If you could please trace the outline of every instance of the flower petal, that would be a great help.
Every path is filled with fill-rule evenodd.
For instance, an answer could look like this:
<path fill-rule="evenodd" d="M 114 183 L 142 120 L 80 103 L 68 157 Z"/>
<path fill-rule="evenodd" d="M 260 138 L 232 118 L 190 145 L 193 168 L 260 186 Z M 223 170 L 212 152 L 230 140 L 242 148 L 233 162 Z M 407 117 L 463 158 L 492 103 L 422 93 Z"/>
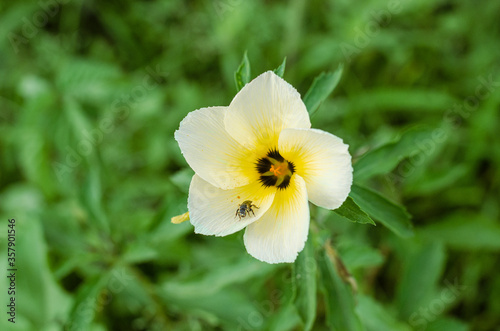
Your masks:
<path fill-rule="evenodd" d="M 225 123 L 226 130 L 239 142 L 251 150 L 255 150 L 260 154 L 264 154 L 270 148 L 275 148 L 278 142 L 279 133 L 285 128 L 310 128 L 311 124 L 306 108 L 298 92 L 289 84 L 271 71 L 262 74 L 246 85 L 233 99 L 226 114 Z"/>
<path fill-rule="evenodd" d="M 286 189 L 277 191 L 273 203 L 267 212 L 258 220 L 247 227 L 244 236 L 244 243 L 249 254 L 262 261 L 269 263 L 273 263 L 294 262 L 298 254 L 303 248 L 307 239 L 310 219 L 308 201 L 306 188 L 304 180 L 298 175 L 294 174 L 291 179 L 290 184 Z"/>
<path fill-rule="evenodd" d="M 348 145 L 344 144 L 342 139 L 324 131 L 315 129 L 285 129 L 280 133 L 278 148 L 281 155 L 287 160 L 293 162 L 296 172 L 303 177 L 306 183 L 309 200 L 316 205 L 329 209 L 334 209 L 340 207 L 347 197 L 349 193 L 352 184 L 353 172 L 351 161 L 351 157 L 348 151 Z"/>
<path fill-rule="evenodd" d="M 233 189 L 223 190 L 212 185 L 195 174 L 192 179 L 189 190 L 188 205 L 190 220 L 194 227 L 196 233 L 207 235 L 225 236 L 241 230 L 249 224 L 259 219 L 270 207 L 274 198 L 276 190 L 275 188 L 264 188 L 261 184 L 256 181 L 247 185 Z M 240 219 L 236 214 L 239 204 L 249 199 L 257 207 L 253 207 L 253 212 Z"/>
<path fill-rule="evenodd" d="M 187 162 L 194 171 L 205 180 L 213 185 L 223 189 L 228 189 L 244 185 L 256 180 L 257 174 L 255 170 L 255 166 L 251 161 L 250 152 L 244 147 L 232 138 L 226 131 L 224 127 L 224 119 L 227 109 L 226 107 L 212 107 L 210 108 L 203 108 L 189 113 L 180 124 L 179 128 L 175 133 L 175 137 Z"/>

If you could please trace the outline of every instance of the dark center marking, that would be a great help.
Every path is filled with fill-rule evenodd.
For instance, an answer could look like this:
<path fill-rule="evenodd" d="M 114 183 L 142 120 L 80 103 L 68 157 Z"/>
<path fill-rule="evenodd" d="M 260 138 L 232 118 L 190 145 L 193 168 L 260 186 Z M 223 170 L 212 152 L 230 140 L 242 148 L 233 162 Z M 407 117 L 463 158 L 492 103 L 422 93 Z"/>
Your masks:
<path fill-rule="evenodd" d="M 256 165 L 256 169 L 260 175 L 259 181 L 266 187 L 275 186 L 279 189 L 284 189 L 288 187 L 290 183 L 291 177 L 295 171 L 295 167 L 293 163 L 284 159 L 279 153 L 277 149 L 270 149 L 266 156 L 257 160 Z"/>

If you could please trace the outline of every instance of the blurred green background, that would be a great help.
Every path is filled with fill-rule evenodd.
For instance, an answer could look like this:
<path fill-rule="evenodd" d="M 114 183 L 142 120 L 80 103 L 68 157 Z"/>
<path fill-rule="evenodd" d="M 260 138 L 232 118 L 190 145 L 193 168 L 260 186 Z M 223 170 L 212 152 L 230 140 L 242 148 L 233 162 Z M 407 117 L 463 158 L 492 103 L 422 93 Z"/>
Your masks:
<path fill-rule="evenodd" d="M 0 266 L 7 270 L 7 219 L 16 218 L 17 307 L 16 324 L 8 323 L 6 312 L 8 280 L 1 276 L 1 330 L 302 330 L 500 330 L 500 226 L 499 222 L 500 110 L 500 2 L 464 0 L 276 1 L 211 0 L 189 1 L 117 1 L 45 0 L 1 2 L 0 7 Z M 349 144 L 355 165 L 355 180 L 404 206 L 413 217 L 414 237 L 400 237 L 382 225 L 355 224 L 332 212 L 314 209 L 315 231 L 297 265 L 268 265 L 251 258 L 245 251 L 241 232 L 224 238 L 195 235 L 189 222 L 174 226 L 169 219 L 186 211 L 187 191 L 192 174 L 172 136 L 185 114 L 203 106 L 228 105 L 236 92 L 233 75 L 246 49 L 252 66 L 252 77 L 278 66 L 287 57 L 285 77 L 303 96 L 317 75 L 345 63 L 344 74 L 334 94 L 325 101 L 312 120 L 313 126 L 336 134 Z M 341 281 L 331 265 L 323 266 L 321 244 L 328 238 L 358 285 L 357 295 Z"/>

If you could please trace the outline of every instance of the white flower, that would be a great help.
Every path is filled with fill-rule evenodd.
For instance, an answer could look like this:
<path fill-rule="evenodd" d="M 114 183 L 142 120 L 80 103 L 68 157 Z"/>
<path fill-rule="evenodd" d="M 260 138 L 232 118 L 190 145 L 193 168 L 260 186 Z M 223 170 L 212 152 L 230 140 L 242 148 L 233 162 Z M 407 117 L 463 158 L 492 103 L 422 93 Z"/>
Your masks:
<path fill-rule="evenodd" d="M 235 97 L 228 107 L 215 107 L 199 109 L 188 114 L 175 133 L 175 137 L 186 160 L 195 172 L 189 190 L 188 206 L 190 220 L 198 234 L 224 236 L 245 228 L 244 241 L 248 253 L 262 261 L 270 263 L 293 262 L 307 240 L 310 219 L 308 201 L 328 209 L 338 208 L 348 196 L 352 182 L 352 167 L 347 145 L 339 138 L 329 133 L 311 128 L 308 112 L 297 91 L 289 84 L 269 70 L 247 84 Z M 253 206 L 242 203 L 249 200 Z"/>

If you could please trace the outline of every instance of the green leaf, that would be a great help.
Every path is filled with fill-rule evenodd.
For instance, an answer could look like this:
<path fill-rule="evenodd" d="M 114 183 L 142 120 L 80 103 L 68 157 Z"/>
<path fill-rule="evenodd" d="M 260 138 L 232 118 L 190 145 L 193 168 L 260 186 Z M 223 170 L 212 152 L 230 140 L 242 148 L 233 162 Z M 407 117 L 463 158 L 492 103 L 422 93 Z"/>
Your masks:
<path fill-rule="evenodd" d="M 11 215 L 16 215 L 14 224 L 15 236 L 15 257 L 16 289 L 14 294 L 17 313 L 16 322 L 21 314 L 28 321 L 33 331 L 43 325 L 47 327 L 67 318 L 71 301 L 70 297 L 55 280 L 49 265 L 49 249 L 45 241 L 42 225 L 36 212 L 19 209 Z M 3 302 L 9 299 L 7 295 L 10 280 L 8 276 L 11 271 L 7 271 L 7 258 L 0 260 L 5 267 L 3 276 L 0 282 L 5 294 Z M 5 239 L 7 237 L 7 225 L 12 224 L 2 217 L 1 228 L 5 230 Z M 4 256 L 8 257 L 6 239 L 2 243 Z M 3 330 L 17 330 L 11 326 Z M 4 311 L 3 315 L 8 316 Z"/>
<path fill-rule="evenodd" d="M 370 216 L 363 211 L 353 200 L 350 196 L 344 202 L 338 209 L 334 210 L 334 212 L 343 217 L 353 222 L 364 224 L 369 224 L 376 225 L 374 221 L 370 217 Z"/>
<path fill-rule="evenodd" d="M 426 329 L 426 331 L 466 331 L 471 330 L 467 324 L 462 321 L 458 319 L 447 317 L 440 317 L 435 320 L 431 321 L 428 325 Z"/>
<path fill-rule="evenodd" d="M 471 251 L 500 251 L 500 227 L 498 222 L 494 222 L 478 214 L 467 212 L 458 212 L 448 216 L 438 222 L 432 222 L 418 232 L 424 236 L 431 239 L 440 240 L 450 247 L 458 250 Z"/>
<path fill-rule="evenodd" d="M 299 315 L 299 313 L 294 305 L 289 302 L 281 307 L 278 311 L 269 316 L 269 321 L 267 330 L 280 331 L 298 330 L 301 322 Z"/>
<path fill-rule="evenodd" d="M 426 307 L 436 298 L 437 284 L 442 273 L 446 259 L 443 244 L 436 242 L 420 244 L 416 251 L 409 254 L 404 254 L 405 263 L 403 267 L 401 278 L 396 297 L 397 305 L 399 309 L 400 317 L 405 320 L 418 318 L 418 312 L 421 307 Z"/>
<path fill-rule="evenodd" d="M 368 296 L 360 295 L 359 298 L 359 303 L 356 310 L 368 331 L 390 330 L 393 331 L 411 331 L 412 329 L 404 323 L 397 320 L 397 318 L 391 314 L 390 310 L 386 309 L 384 306 Z"/>
<path fill-rule="evenodd" d="M 303 330 L 311 330 L 316 316 L 316 289 L 317 287 L 316 282 L 317 266 L 314 254 L 313 240 L 310 238 L 306 243 L 303 251 L 299 255 L 295 263 L 294 274 L 297 288 L 297 292 L 295 301 L 295 305 L 300 316 L 304 324 Z"/>
<path fill-rule="evenodd" d="M 323 101 L 332 93 L 339 82 L 342 75 L 343 69 L 343 64 L 340 64 L 336 71 L 334 72 L 321 73 L 320 75 L 315 78 L 311 86 L 307 92 L 304 98 L 304 102 L 308 111 L 311 117 L 316 112 Z"/>
<path fill-rule="evenodd" d="M 286 56 L 283 61 L 279 67 L 274 70 L 274 73 L 279 76 L 283 78 L 284 72 L 285 72 L 286 60 Z"/>
<path fill-rule="evenodd" d="M 250 63 L 246 52 L 245 51 L 242 61 L 240 65 L 235 73 L 235 79 L 236 87 L 237 91 L 240 91 L 250 80 Z"/>
<path fill-rule="evenodd" d="M 327 323 L 331 330 L 341 331 L 364 330 L 361 322 L 355 310 L 355 300 L 351 286 L 343 281 L 338 274 L 333 261 L 335 258 L 325 250 L 318 262 L 320 268 L 322 291 L 325 299 L 326 309 L 326 317 Z"/>
<path fill-rule="evenodd" d="M 130 264 L 137 263 L 142 263 L 154 260 L 158 257 L 158 252 L 154 249 L 148 245 L 149 244 L 138 240 L 128 245 L 125 251 L 122 256 L 122 260 Z"/>
<path fill-rule="evenodd" d="M 354 272 L 355 270 L 360 268 L 375 267 L 380 265 L 384 262 L 385 258 L 379 250 L 373 248 L 367 245 L 362 244 L 358 241 L 353 241 L 347 242 L 343 241 L 338 248 L 339 253 L 342 258 L 342 260 L 348 269 Z"/>
<path fill-rule="evenodd" d="M 83 204 L 89 213 L 91 221 L 100 229 L 109 234 L 110 229 L 109 225 L 109 221 L 106 215 L 102 206 L 102 191 L 99 167 L 98 162 L 90 162 L 92 163 L 89 169 L 88 176 L 81 190 L 82 194 L 82 200 Z"/>
<path fill-rule="evenodd" d="M 55 172 L 52 166 L 52 156 L 51 156 L 53 136 L 51 130 L 47 130 L 47 123 L 52 123 L 57 128 L 56 119 L 50 111 L 57 106 L 57 102 L 45 80 L 37 77 L 24 78 L 20 85 L 25 86 L 27 91 L 23 92 L 26 99 L 23 107 L 23 111 L 19 112 L 18 125 L 12 126 L 11 136 L 17 138 L 11 140 L 15 146 L 16 163 L 26 180 L 36 183 L 48 196 L 53 196 L 56 189 L 57 183 L 54 176 Z M 2 157 L 2 163 L 5 162 L 5 153 Z M 0 124 L 4 123 L 0 118 Z M 1 130 L 5 130 L 2 126 Z"/>
<path fill-rule="evenodd" d="M 464 177 L 472 172 L 473 165 L 469 163 L 467 164 L 454 164 L 454 166 L 450 168 L 448 167 L 440 169 L 437 171 L 426 171 L 425 181 L 421 176 L 415 175 L 413 180 L 405 181 L 404 191 L 414 196 L 418 195 L 423 196 L 432 194 L 438 191 L 446 190 L 448 188 L 457 183 L 460 178 Z"/>
<path fill-rule="evenodd" d="M 265 321 L 262 317 L 262 311 L 258 301 L 252 300 L 244 290 L 238 288 L 230 287 L 221 291 L 217 291 L 209 295 L 205 292 L 195 296 L 184 296 L 172 298 L 169 294 L 164 293 L 161 288 L 157 290 L 157 294 L 162 300 L 167 307 L 169 307 L 168 311 L 173 310 L 180 311 L 185 316 L 195 317 L 204 320 L 212 325 L 225 325 L 225 327 L 220 327 L 217 329 L 226 330 L 262 330 Z"/>
<path fill-rule="evenodd" d="M 411 216 L 408 213 L 405 208 L 387 199 L 378 193 L 363 187 L 353 184 L 350 195 L 355 202 L 367 213 L 373 218 L 377 220 L 396 234 L 402 237 L 410 237 L 414 234 L 412 225 L 410 221 Z"/>
<path fill-rule="evenodd" d="M 88 102 L 105 100 L 104 98 L 112 92 L 112 87 L 116 86 L 115 82 L 120 78 L 120 72 L 119 67 L 116 63 L 108 62 L 104 62 L 88 58 L 82 59 L 72 57 L 62 61 L 59 64 L 60 67 L 55 78 L 55 84 L 62 92 L 66 96 L 70 95 L 81 101 Z"/>
<path fill-rule="evenodd" d="M 80 288 L 77 294 L 76 300 L 73 307 L 68 324 L 66 327 L 69 330 L 89 330 L 91 325 L 94 320 L 96 312 L 103 310 L 100 305 L 103 300 L 99 296 L 101 292 L 105 287 L 110 276 L 110 272 L 107 272 L 89 280 L 82 286 Z M 111 293 L 107 293 L 106 300 L 108 300 Z"/>
<path fill-rule="evenodd" d="M 80 104 L 72 97 L 65 97 L 63 100 L 64 104 L 64 108 L 69 126 L 70 126 L 77 143 L 80 143 L 84 141 L 88 141 L 88 137 L 86 135 L 90 133 L 94 128 L 91 122 L 87 117 Z M 73 149 L 76 149 L 76 146 L 69 146 Z"/>
<path fill-rule="evenodd" d="M 445 131 L 440 128 L 433 129 L 425 128 L 414 128 L 406 132 L 396 141 L 391 142 L 366 153 L 353 165 L 354 169 L 354 175 L 356 180 L 365 180 L 379 174 L 384 174 L 391 171 L 405 158 L 422 154 L 429 155 L 436 149 L 436 144 L 441 144 Z"/>
<path fill-rule="evenodd" d="M 261 277 L 276 268 L 272 265 L 264 264 L 257 260 L 248 258 L 249 259 L 243 259 L 236 263 L 232 263 L 214 269 L 207 273 L 200 279 L 178 280 L 172 280 L 165 282 L 162 286 L 164 293 L 173 298 L 196 298 L 203 295 L 210 296 L 221 290 L 229 285 L 242 283 L 247 280 L 256 277 Z"/>

